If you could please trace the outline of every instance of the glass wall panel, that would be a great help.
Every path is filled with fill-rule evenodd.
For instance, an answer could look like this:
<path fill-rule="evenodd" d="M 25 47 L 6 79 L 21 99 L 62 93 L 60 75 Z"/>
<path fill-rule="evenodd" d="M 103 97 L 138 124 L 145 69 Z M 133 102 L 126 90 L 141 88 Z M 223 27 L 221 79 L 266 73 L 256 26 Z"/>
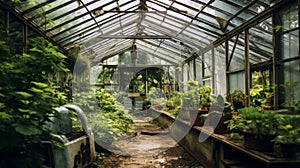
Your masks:
<path fill-rule="evenodd" d="M 213 67 L 212 62 L 213 62 L 212 58 L 213 60 L 213 56 L 211 52 L 211 51 L 208 52 L 203 55 L 202 61 L 203 59 L 203 62 L 204 66 L 203 64 L 204 72 L 204 77 L 207 77 L 213 75 Z"/>
<path fill-rule="evenodd" d="M 236 45 L 235 44 L 237 36 L 233 37 L 229 42 L 229 54 L 228 61 L 230 61 L 230 56 L 231 58 L 231 60 L 229 69 L 232 70 L 244 68 L 245 63 L 245 59 L 244 42 L 244 33 L 241 33 L 238 38 Z"/>
<path fill-rule="evenodd" d="M 273 57 L 273 44 L 272 37 L 273 30 L 271 26 L 272 24 L 272 18 L 270 18 L 258 24 L 249 30 L 249 40 L 250 52 L 249 50 L 250 56 L 250 64 L 260 63 L 263 62 L 267 61 L 271 61 Z"/>
<path fill-rule="evenodd" d="M 291 57 L 299 56 L 299 31 L 297 28 L 297 30 L 287 33 L 284 34 L 281 39 L 281 45 L 282 55 L 282 59 L 293 58 Z"/>
<path fill-rule="evenodd" d="M 277 16 L 275 27 L 278 37 L 280 40 L 280 46 L 281 51 L 278 56 L 278 59 L 286 59 L 295 57 L 299 56 L 299 33 L 298 26 L 299 28 L 298 18 L 299 20 L 298 13 L 298 6 L 295 2 L 280 11 L 276 16 Z"/>
<path fill-rule="evenodd" d="M 190 61 L 189 66 L 189 70 L 190 68 L 189 73 L 189 79 L 194 80 L 195 80 L 195 71 L 194 66 L 195 68 L 194 63 L 194 61 Z"/>
<path fill-rule="evenodd" d="M 181 81 L 184 82 L 188 81 L 188 64 L 185 64 L 182 69 L 182 76 Z M 187 86 L 183 85 L 183 89 L 186 90 L 188 89 Z"/>
<path fill-rule="evenodd" d="M 225 51 L 224 45 L 220 45 L 214 49 L 215 61 L 215 75 L 214 80 L 215 84 L 214 93 L 216 94 L 225 95 L 226 91 L 226 74 Z"/>
<path fill-rule="evenodd" d="M 299 104 L 300 91 L 300 68 L 299 45 L 299 23 L 298 25 L 299 18 L 298 14 L 299 10 L 298 3 L 297 1 L 294 2 L 287 5 L 280 11 L 276 13 L 275 22 L 275 26 L 277 33 L 276 39 L 278 47 L 277 53 L 277 61 L 279 61 L 276 70 L 278 78 L 279 87 L 278 98 L 278 103 L 279 107 L 286 107 L 290 109 L 295 112 L 296 112 L 294 108 L 296 104 Z"/>
<path fill-rule="evenodd" d="M 229 92 L 232 93 L 236 88 L 237 90 L 237 88 L 242 90 L 245 91 L 245 72 L 243 71 L 239 72 L 237 72 L 235 73 L 229 74 Z"/>
<path fill-rule="evenodd" d="M 198 58 L 197 56 L 196 61 L 196 81 L 198 81 L 200 85 L 204 84 L 202 82 L 202 73 L 203 75 L 202 70 L 202 62 L 199 56 Z"/>
<path fill-rule="evenodd" d="M 300 61 L 298 60 L 296 61 L 287 62 L 283 64 L 282 64 L 280 68 L 283 70 L 281 75 L 280 73 L 280 77 L 281 81 L 282 82 L 279 89 L 280 89 L 279 96 L 279 102 L 281 107 L 292 107 L 299 103 L 300 99 Z"/>

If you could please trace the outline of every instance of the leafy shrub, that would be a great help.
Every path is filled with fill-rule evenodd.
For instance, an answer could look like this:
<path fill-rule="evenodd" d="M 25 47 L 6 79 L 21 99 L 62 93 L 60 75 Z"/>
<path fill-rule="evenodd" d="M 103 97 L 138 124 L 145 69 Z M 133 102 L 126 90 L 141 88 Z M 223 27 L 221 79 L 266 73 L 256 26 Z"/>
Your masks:
<path fill-rule="evenodd" d="M 44 127 L 45 123 L 49 120 L 50 116 L 58 114 L 53 108 L 66 103 L 66 94 L 58 90 L 58 83 L 53 83 L 57 72 L 67 72 L 68 70 L 65 66 L 64 60 L 66 56 L 59 52 L 57 48 L 42 38 L 37 38 L 32 40 L 31 49 L 26 53 L 21 56 L 10 52 L 9 48 L 5 42 L 0 41 L 0 73 L 1 77 L 0 86 L 0 157 L 0 167 L 42 167 L 44 160 L 43 156 L 39 151 L 34 148 L 34 144 L 38 144 L 43 140 L 50 140 L 49 130 Z"/>
<path fill-rule="evenodd" d="M 119 136 L 129 134 L 132 132 L 131 128 L 133 124 L 133 121 L 127 110 L 125 110 L 124 106 L 119 103 L 112 94 L 108 93 L 105 89 L 100 89 L 98 90 L 92 90 L 85 92 L 78 93 L 73 96 L 75 104 L 81 107 L 87 114 L 88 121 L 91 128 L 95 135 L 95 139 L 99 142 L 106 144 L 104 145 L 109 145 Z"/>

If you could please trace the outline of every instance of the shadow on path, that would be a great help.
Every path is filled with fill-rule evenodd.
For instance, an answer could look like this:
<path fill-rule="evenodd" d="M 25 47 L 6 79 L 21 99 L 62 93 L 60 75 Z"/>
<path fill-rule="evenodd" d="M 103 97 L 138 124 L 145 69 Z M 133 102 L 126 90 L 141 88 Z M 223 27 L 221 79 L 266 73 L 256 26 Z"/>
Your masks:
<path fill-rule="evenodd" d="M 133 129 L 135 133 L 135 135 L 129 138 L 120 141 L 117 145 L 122 151 L 122 155 L 115 153 L 110 154 L 106 154 L 102 153 L 98 155 L 96 161 L 88 168 L 173 168 L 177 167 L 192 168 L 203 168 L 198 161 L 190 155 L 169 136 L 166 130 L 164 130 L 158 126 L 154 123 L 147 121 L 147 118 L 135 117 L 134 121 L 135 125 Z"/>

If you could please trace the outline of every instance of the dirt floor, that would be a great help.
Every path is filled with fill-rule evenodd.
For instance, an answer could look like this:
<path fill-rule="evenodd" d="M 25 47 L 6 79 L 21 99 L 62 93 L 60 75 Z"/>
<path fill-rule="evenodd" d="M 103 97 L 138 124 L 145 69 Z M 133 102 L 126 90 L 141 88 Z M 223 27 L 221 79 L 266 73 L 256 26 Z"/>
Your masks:
<path fill-rule="evenodd" d="M 166 134 L 166 130 L 162 129 L 155 124 L 147 121 L 143 118 L 135 118 L 135 124 L 134 131 L 136 132 L 135 136 L 123 140 L 118 143 L 118 147 L 122 149 L 111 154 L 103 153 L 98 153 L 96 160 L 89 168 L 202 168 L 198 161 L 189 154 L 170 137 Z"/>

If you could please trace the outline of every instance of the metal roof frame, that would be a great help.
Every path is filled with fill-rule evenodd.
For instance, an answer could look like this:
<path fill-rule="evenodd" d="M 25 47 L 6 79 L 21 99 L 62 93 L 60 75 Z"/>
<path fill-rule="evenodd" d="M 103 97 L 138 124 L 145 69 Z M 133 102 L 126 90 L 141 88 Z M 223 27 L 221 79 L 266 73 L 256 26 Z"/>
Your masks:
<path fill-rule="evenodd" d="M 63 0 L 40 0 L 24 1 L 20 3 L 15 3 L 10 0 L 0 0 L 1 5 L 16 15 L 38 32 L 65 51 L 77 46 L 82 46 L 82 52 L 97 62 L 125 51 L 131 49 L 130 45 L 137 45 L 137 48 L 151 54 L 156 57 L 166 60 L 172 64 L 182 61 L 187 62 L 205 53 L 213 47 L 231 38 L 250 26 L 254 26 L 258 21 L 267 16 L 278 6 L 288 2 L 283 0 L 274 1 L 254 0 L 250 1 L 232 0 L 174 0 L 170 1 L 156 0 L 71 0 L 67 1 Z M 265 41 L 269 44 L 263 44 L 258 42 L 250 41 L 250 48 L 253 55 L 257 55 L 257 59 L 269 59 L 270 53 L 261 52 L 259 48 L 264 48 L 268 50 L 273 41 Z M 250 31 L 261 32 L 268 34 L 273 33 L 258 27 L 254 27 Z M 96 56 L 89 56 L 90 51 L 96 51 Z M 262 40 L 263 37 L 254 35 L 257 40 Z M 64 8 L 69 6 L 70 10 Z M 177 59 L 177 61 L 170 61 L 173 59 Z M 241 40 L 236 43 L 243 43 Z M 93 41 L 96 44 L 90 45 Z"/>

